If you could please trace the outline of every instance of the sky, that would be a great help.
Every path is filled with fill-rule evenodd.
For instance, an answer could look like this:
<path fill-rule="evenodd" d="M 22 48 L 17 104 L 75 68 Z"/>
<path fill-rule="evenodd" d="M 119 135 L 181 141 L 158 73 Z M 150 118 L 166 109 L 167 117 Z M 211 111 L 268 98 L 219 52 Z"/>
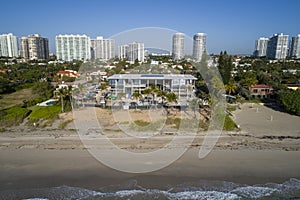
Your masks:
<path fill-rule="evenodd" d="M 290 35 L 290 37 L 300 33 L 300 0 L 294 0 L 216 0 L 100 0 L 7 0 L 1 0 L 0 25 L 0 34 L 7 33 L 12 33 L 19 37 L 37 33 L 45 37 L 49 38 L 50 51 L 55 54 L 55 36 L 59 34 L 86 34 L 92 38 L 100 35 L 106 38 L 130 32 L 131 29 L 140 30 L 144 27 L 158 27 L 165 32 L 181 32 L 186 34 L 186 37 L 190 39 L 196 32 L 203 32 L 207 34 L 207 49 L 208 53 L 218 53 L 225 50 L 231 54 L 252 54 L 256 39 L 260 37 L 268 37 L 275 33 L 282 33 Z M 160 43 L 167 43 L 167 45 L 162 47 L 170 51 L 171 45 L 171 38 L 166 42 L 166 38 L 144 31 L 142 34 L 145 39 L 153 37 Z"/>

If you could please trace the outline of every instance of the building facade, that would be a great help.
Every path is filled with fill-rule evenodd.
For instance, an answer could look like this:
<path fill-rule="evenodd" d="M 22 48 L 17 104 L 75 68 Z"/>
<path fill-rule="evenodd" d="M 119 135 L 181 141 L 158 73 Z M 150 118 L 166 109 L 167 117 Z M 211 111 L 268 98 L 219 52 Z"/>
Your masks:
<path fill-rule="evenodd" d="M 42 37 L 38 34 L 34 34 L 26 37 L 21 37 L 20 42 L 20 53 L 23 58 L 31 60 L 42 60 L 49 59 L 49 43 L 47 38 L 44 38 Z"/>
<path fill-rule="evenodd" d="M 277 59 L 281 60 L 286 58 L 287 57 L 288 47 L 288 38 L 289 36 L 282 33 L 280 34 L 275 34 L 271 37 L 269 39 L 267 49 L 267 55 L 266 53 L 267 58 L 272 59 Z"/>
<path fill-rule="evenodd" d="M 135 62 L 136 58 L 139 62 L 144 62 L 145 58 L 144 53 L 145 49 L 144 51 L 144 43 L 132 42 L 134 43 L 128 44 L 128 49 L 127 53 L 128 59 L 130 62 Z"/>
<path fill-rule="evenodd" d="M 194 35 L 193 40 L 193 59 L 197 62 L 198 62 L 202 60 L 202 56 L 205 54 L 206 50 L 206 34 L 204 33 L 198 33 Z"/>
<path fill-rule="evenodd" d="M 118 46 L 118 55 L 119 59 L 123 60 L 121 59 L 127 59 L 128 57 L 128 50 L 129 46 L 127 45 L 122 45 Z"/>
<path fill-rule="evenodd" d="M 290 57 L 293 57 L 299 59 L 300 57 L 300 34 L 299 34 L 296 36 L 292 37 L 291 45 L 290 50 Z"/>
<path fill-rule="evenodd" d="M 183 33 L 176 33 L 173 35 L 172 42 L 172 59 L 175 60 L 180 60 L 184 58 L 184 41 L 185 37 Z"/>
<path fill-rule="evenodd" d="M 115 47 L 115 41 L 112 39 L 105 39 L 101 36 L 100 36 L 95 39 L 91 39 L 91 58 L 94 59 L 108 60 L 114 58 L 115 56 L 115 50 L 114 45 Z"/>
<path fill-rule="evenodd" d="M 255 47 L 254 56 L 257 57 L 265 57 L 267 53 L 267 48 L 269 39 L 264 37 L 259 38 L 258 41 L 257 39 L 255 43 Z"/>
<path fill-rule="evenodd" d="M 56 38 L 56 51 L 57 59 L 60 60 L 66 61 L 81 60 L 89 60 L 91 57 L 91 51 L 90 38 L 86 35 L 76 35 L 70 34 L 72 35 L 57 35 Z"/>
<path fill-rule="evenodd" d="M 15 36 L 11 33 L 7 34 L 4 34 L 0 35 L 0 57 L 18 57 L 19 55 L 18 50 L 17 37 Z"/>
<path fill-rule="evenodd" d="M 131 98 L 133 93 L 137 91 L 141 94 L 144 90 L 144 89 L 152 85 L 154 85 L 160 89 L 160 90 L 164 90 L 170 92 L 174 92 L 178 97 L 178 99 L 185 99 L 191 96 L 193 92 L 194 87 L 196 78 L 194 76 L 186 74 L 114 74 L 108 78 L 111 89 L 112 94 L 116 96 L 122 95 L 127 98 Z"/>
<path fill-rule="evenodd" d="M 263 84 L 257 84 L 255 85 L 250 88 L 250 93 L 252 97 L 257 98 L 266 98 L 271 96 L 269 95 L 272 95 L 274 89 L 270 86 Z"/>

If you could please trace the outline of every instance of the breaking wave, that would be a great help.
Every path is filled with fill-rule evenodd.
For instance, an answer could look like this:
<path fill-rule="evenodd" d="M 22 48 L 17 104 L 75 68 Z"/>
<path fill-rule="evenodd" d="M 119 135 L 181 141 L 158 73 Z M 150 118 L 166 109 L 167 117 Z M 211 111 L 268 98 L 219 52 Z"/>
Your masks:
<path fill-rule="evenodd" d="M 115 199 L 126 200 L 154 199 L 161 200 L 233 200 L 237 199 L 241 200 L 246 199 L 271 199 L 300 199 L 300 180 L 292 178 L 291 179 L 281 184 L 273 183 L 269 183 L 249 186 L 251 185 L 240 184 L 223 181 L 200 181 L 180 184 L 170 187 L 166 190 L 150 189 L 144 188 L 138 185 L 137 181 L 131 180 L 119 185 L 114 185 L 101 188 L 97 191 L 90 190 L 76 187 L 64 186 L 49 188 L 22 190 L 13 190 L 0 192 L 0 199 L 15 199 L 38 200 L 50 200 L 63 199 L 67 200 L 71 199 L 86 200 L 96 200 L 100 199 L 107 200 Z"/>

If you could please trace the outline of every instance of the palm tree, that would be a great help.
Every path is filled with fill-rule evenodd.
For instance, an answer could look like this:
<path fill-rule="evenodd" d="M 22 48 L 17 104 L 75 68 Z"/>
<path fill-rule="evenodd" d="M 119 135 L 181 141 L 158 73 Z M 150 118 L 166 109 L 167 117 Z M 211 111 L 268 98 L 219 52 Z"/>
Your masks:
<path fill-rule="evenodd" d="M 135 91 L 132 95 L 135 100 L 136 98 L 136 103 L 135 106 L 137 110 L 137 107 L 139 99 L 140 98 L 142 97 L 141 93 L 139 91 Z"/>
<path fill-rule="evenodd" d="M 230 95 L 234 93 L 235 93 L 235 92 L 237 88 L 235 84 L 231 81 L 229 83 L 225 85 L 225 89 L 228 94 Z"/>
<path fill-rule="evenodd" d="M 155 102 L 156 98 L 155 98 L 158 92 L 159 92 L 159 88 L 155 85 L 150 85 L 151 93 L 153 98 L 153 102 Z"/>
<path fill-rule="evenodd" d="M 177 102 L 178 97 L 177 96 L 174 92 L 169 92 L 171 93 L 167 93 L 166 97 L 167 103 L 170 103 Z M 169 114 L 170 113 L 168 109 L 167 113 Z"/>
<path fill-rule="evenodd" d="M 162 104 L 164 104 L 164 100 L 166 97 L 168 93 L 164 90 L 159 90 L 157 94 L 158 97 L 161 97 L 162 101 Z"/>
<path fill-rule="evenodd" d="M 150 88 L 146 88 L 143 92 L 145 96 L 146 94 L 147 98 L 151 93 L 151 89 Z"/>
<path fill-rule="evenodd" d="M 72 86 L 67 86 L 69 87 L 63 87 L 58 90 L 58 96 L 59 96 L 61 100 L 61 104 L 62 108 L 61 111 L 63 114 L 64 110 L 64 99 L 68 98 L 67 97 L 71 98 L 72 90 Z"/>
<path fill-rule="evenodd" d="M 248 88 L 249 92 L 250 90 L 254 85 L 258 83 L 257 79 L 253 77 L 249 77 L 245 78 L 244 85 Z"/>
<path fill-rule="evenodd" d="M 155 100 L 155 95 L 159 92 L 159 88 L 158 87 L 154 85 L 150 85 L 150 87 L 147 87 L 143 92 L 144 94 L 148 96 L 148 95 L 152 94 L 152 102 L 156 101 Z"/>

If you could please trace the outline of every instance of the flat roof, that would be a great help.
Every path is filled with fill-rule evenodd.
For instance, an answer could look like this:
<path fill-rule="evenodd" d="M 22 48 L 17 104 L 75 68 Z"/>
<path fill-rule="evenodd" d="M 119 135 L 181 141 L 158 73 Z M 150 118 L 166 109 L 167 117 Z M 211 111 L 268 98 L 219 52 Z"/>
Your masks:
<path fill-rule="evenodd" d="M 122 79 L 134 79 L 143 80 L 141 79 L 148 80 L 169 80 L 177 79 L 192 80 L 196 80 L 198 79 L 189 74 L 114 74 L 108 78 L 109 80 Z"/>

